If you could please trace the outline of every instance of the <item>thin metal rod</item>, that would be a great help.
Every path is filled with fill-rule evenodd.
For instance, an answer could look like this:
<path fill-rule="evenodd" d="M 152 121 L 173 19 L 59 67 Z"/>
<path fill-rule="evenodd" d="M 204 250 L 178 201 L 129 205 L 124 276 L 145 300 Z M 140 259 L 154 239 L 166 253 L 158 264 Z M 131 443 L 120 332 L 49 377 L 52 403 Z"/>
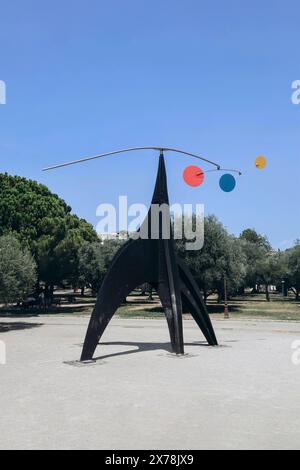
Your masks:
<path fill-rule="evenodd" d="M 47 171 L 76 164 L 101 158 L 103 157 L 110 156 L 127 152 L 135 151 L 148 150 L 154 150 L 162 152 L 168 152 L 168 151 L 177 153 L 193 157 L 199 159 L 220 169 L 220 165 L 207 159 L 191 153 L 176 149 L 171 148 L 157 147 L 137 147 L 133 148 L 123 149 L 107 153 L 96 156 L 88 157 L 81 159 L 68 162 L 49 167 L 43 169 L 43 171 Z"/>
<path fill-rule="evenodd" d="M 203 173 L 213 172 L 220 171 L 227 171 L 232 173 L 236 173 L 240 175 L 241 176 L 242 176 L 242 172 L 239 170 L 233 169 L 217 168 L 219 169 L 207 170 L 203 171 Z"/>
<path fill-rule="evenodd" d="M 217 169 L 220 169 L 220 165 L 205 158 L 199 156 L 195 154 L 191 153 L 176 149 L 170 148 L 164 148 L 163 151 L 168 151 L 175 152 L 181 154 L 182 154 L 196 158 L 201 160 L 207 163 L 212 164 L 212 165 L 217 167 Z"/>

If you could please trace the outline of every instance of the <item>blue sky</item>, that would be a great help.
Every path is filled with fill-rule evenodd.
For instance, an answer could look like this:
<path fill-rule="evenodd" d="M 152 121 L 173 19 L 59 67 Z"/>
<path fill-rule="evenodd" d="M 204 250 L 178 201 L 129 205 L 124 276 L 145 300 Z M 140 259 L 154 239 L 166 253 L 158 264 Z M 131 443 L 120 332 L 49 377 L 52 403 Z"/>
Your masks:
<path fill-rule="evenodd" d="M 205 185 L 196 189 L 188 188 L 181 178 L 186 165 L 196 163 L 193 159 L 167 155 L 170 202 L 205 203 L 206 213 L 215 213 L 232 233 L 239 234 L 244 228 L 253 227 L 267 236 L 275 247 L 284 248 L 299 237 L 300 107 L 291 103 L 292 82 L 300 78 L 298 51 L 300 36 L 299 20 L 300 4 L 296 1 L 263 1 L 141 0 L 91 0 L 13 1 L 1 0 L 0 77 L 7 84 L 7 105 L 0 105 L 0 171 L 29 177 L 43 183 L 66 200 L 77 214 L 96 224 L 96 207 L 104 201 L 116 204 L 119 195 L 128 195 L 129 202 L 150 203 L 158 159 L 149 153 L 110 158 L 47 173 L 40 172 L 44 166 L 125 147 L 144 145 L 172 146 L 198 153 L 227 167 L 239 168 L 244 172 L 235 191 L 229 195 L 219 191 L 217 174 L 209 174 Z M 253 160 L 261 153 L 268 158 L 269 165 L 265 171 L 255 170 Z"/>

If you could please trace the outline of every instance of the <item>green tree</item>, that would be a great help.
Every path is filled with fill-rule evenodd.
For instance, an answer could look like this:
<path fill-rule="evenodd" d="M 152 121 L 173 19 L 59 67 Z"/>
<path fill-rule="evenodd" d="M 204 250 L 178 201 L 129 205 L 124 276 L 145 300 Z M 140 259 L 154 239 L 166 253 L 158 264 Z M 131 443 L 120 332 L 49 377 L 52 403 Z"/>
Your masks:
<path fill-rule="evenodd" d="M 204 245 L 202 249 L 198 251 L 185 251 L 185 240 L 178 242 L 178 250 L 180 255 L 185 258 L 186 262 L 192 270 L 200 288 L 203 290 L 205 299 L 213 293 L 217 292 L 220 300 L 224 297 L 224 281 L 226 277 L 231 294 L 235 293 L 243 281 L 245 274 L 245 258 L 240 241 L 229 234 L 223 225 L 219 222 L 215 216 L 207 216 L 204 222 Z"/>
<path fill-rule="evenodd" d="M 65 281 L 71 282 L 75 287 L 78 282 L 79 273 L 78 268 L 78 251 L 84 242 L 97 240 L 97 236 L 91 225 L 71 213 L 71 208 L 61 199 L 56 195 L 50 192 L 47 187 L 30 180 L 16 176 L 12 176 L 5 174 L 0 174 L 0 235 L 11 233 L 21 242 L 22 246 L 29 248 L 37 263 L 38 269 L 38 279 L 53 287 L 53 285 Z"/>
<path fill-rule="evenodd" d="M 269 292 L 269 286 L 276 277 L 271 274 L 272 265 L 276 262 L 277 264 L 277 258 L 271 257 L 272 253 L 271 245 L 270 244 L 266 237 L 259 234 L 254 229 L 248 229 L 243 231 L 240 237 L 243 252 L 246 258 L 246 275 L 244 279 L 244 287 L 250 287 L 255 293 L 257 285 L 263 284 L 265 287 L 266 299 L 270 301 Z M 278 267 L 276 263 L 276 271 L 278 271 Z"/>
<path fill-rule="evenodd" d="M 98 241 L 90 243 L 84 243 L 79 250 L 79 264 L 80 282 L 82 287 L 90 287 L 95 294 L 100 288 L 106 273 L 110 265 L 115 254 L 124 242 L 117 240 Z"/>
<path fill-rule="evenodd" d="M 45 220 L 45 234 L 40 237 L 34 244 L 34 251 L 36 255 L 40 277 L 47 285 L 52 286 L 57 283 L 65 281 L 72 284 L 74 287 L 78 287 L 80 274 L 79 271 L 79 250 L 87 241 L 92 242 L 97 239 L 88 223 L 72 215 L 67 215 L 63 218 L 55 218 Z"/>
<path fill-rule="evenodd" d="M 287 250 L 285 254 L 286 258 L 286 267 L 287 265 L 286 274 L 286 279 L 290 288 L 294 293 L 298 302 L 300 294 L 300 241 L 298 240 L 293 248 Z"/>
<path fill-rule="evenodd" d="M 22 301 L 31 290 L 36 282 L 36 265 L 31 255 L 27 249 L 22 249 L 19 241 L 10 235 L 0 237 L 0 302 L 6 304 L 18 302 Z"/>
<path fill-rule="evenodd" d="M 17 176 L 11 176 L 7 174 L 0 174 L 0 235 L 7 233 L 13 233 L 23 244 L 27 244 L 28 248 L 33 248 L 36 240 L 49 231 L 45 220 L 55 218 L 63 218 L 71 212 L 71 208 L 61 199 L 56 195 L 50 192 L 47 187 L 30 180 Z"/>
<path fill-rule="evenodd" d="M 261 235 L 259 234 L 253 229 L 248 228 L 241 233 L 240 238 L 261 248 L 263 248 L 267 250 L 271 250 L 271 246 L 266 236 Z"/>
<path fill-rule="evenodd" d="M 265 289 L 266 299 L 269 303 L 270 301 L 269 286 L 273 284 L 274 285 L 279 285 L 281 278 L 281 273 L 282 261 L 279 253 L 267 252 L 258 260 L 256 264 L 256 268 L 257 280 L 259 284 L 264 285 Z"/>
<path fill-rule="evenodd" d="M 246 270 L 246 274 L 244 279 L 243 288 L 249 287 L 251 288 L 254 293 L 259 282 L 258 265 L 263 262 L 265 257 L 268 252 L 265 248 L 260 247 L 255 244 L 244 239 L 240 239 L 242 249 L 246 259 L 245 266 Z"/>

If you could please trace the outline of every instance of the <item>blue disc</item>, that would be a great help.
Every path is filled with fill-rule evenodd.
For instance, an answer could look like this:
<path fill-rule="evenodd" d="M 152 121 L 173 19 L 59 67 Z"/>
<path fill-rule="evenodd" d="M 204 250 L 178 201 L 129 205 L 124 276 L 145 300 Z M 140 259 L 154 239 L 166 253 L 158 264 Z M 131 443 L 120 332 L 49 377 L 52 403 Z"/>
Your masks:
<path fill-rule="evenodd" d="M 225 192 L 231 192 L 235 189 L 236 185 L 236 180 L 233 175 L 229 174 L 224 174 L 220 179 L 220 180 L 219 184 L 221 189 Z"/>

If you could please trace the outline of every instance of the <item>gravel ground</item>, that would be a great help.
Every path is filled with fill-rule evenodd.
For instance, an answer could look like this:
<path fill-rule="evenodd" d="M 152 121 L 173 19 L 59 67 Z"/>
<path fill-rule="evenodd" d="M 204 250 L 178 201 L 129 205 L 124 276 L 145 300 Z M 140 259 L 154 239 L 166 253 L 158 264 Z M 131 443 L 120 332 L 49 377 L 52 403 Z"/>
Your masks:
<path fill-rule="evenodd" d="M 77 363 L 89 317 L 63 316 L 39 316 L 41 317 L 0 319 L 0 341 L 5 342 L 7 358 L 6 365 L 0 365 L 0 449 L 271 449 L 300 449 L 300 366 L 292 363 L 292 343 L 298 340 L 300 349 L 300 323 L 238 320 L 213 320 L 221 347 L 207 347 L 194 321 L 185 321 L 186 356 L 178 358 L 170 353 L 167 327 L 164 320 L 133 320 L 115 319 L 109 326 L 96 353 L 99 359 L 95 363 L 83 366 Z"/>

